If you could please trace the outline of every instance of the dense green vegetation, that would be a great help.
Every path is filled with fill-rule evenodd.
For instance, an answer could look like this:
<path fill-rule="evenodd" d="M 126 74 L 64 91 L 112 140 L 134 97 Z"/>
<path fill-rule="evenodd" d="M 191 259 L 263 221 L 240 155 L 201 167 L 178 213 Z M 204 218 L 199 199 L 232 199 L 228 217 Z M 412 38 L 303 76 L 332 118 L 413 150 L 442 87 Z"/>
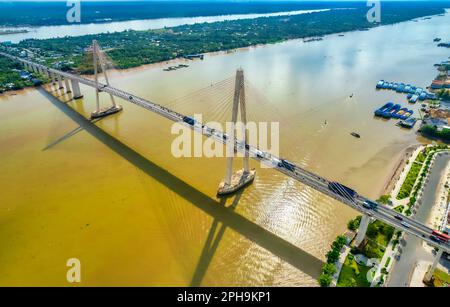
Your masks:
<path fill-rule="evenodd" d="M 81 8 L 81 23 L 92 23 L 144 19 L 226 15 L 232 14 L 265 13 L 310 9 L 364 6 L 366 3 L 359 3 L 304 1 L 233 1 L 214 1 L 214 5 L 205 1 L 126 1 L 110 1 L 106 2 L 98 1 L 82 1 Z M 67 24 L 66 15 L 68 8 L 65 1 L 45 2 L 38 3 L 34 2 L 2 1 L 0 5 L 0 19 L 3 25 L 25 25 L 42 26 Z"/>
<path fill-rule="evenodd" d="M 257 18 L 179 26 L 157 30 L 139 31 L 130 31 L 41 40 L 26 40 L 19 43 L 18 48 L 27 48 L 51 62 L 57 62 L 62 59 L 74 62 L 73 68 L 81 72 L 91 72 L 90 66 L 83 60 L 85 51 L 90 45 L 93 39 L 97 39 L 118 68 L 128 68 L 151 63 L 159 62 L 188 55 L 245 47 L 260 44 L 267 44 L 279 42 L 284 40 L 324 35 L 333 33 L 357 30 L 363 30 L 377 25 L 368 22 L 366 17 L 367 11 L 366 7 L 349 10 L 336 10 L 324 12 L 300 15 Z M 400 9 L 396 6 L 386 6 L 383 10 L 382 24 L 390 24 L 428 15 L 438 14 L 444 12 L 441 7 L 417 6 L 410 6 L 406 9 Z"/>
<path fill-rule="evenodd" d="M 405 207 L 402 205 L 400 205 L 396 207 L 395 206 L 394 210 L 400 213 L 403 213 Z"/>
<path fill-rule="evenodd" d="M 327 263 L 323 266 L 321 275 L 319 278 L 319 283 L 321 287 L 327 287 L 331 284 L 332 276 L 336 271 L 335 263 L 339 259 L 341 250 L 346 243 L 346 239 L 345 236 L 338 236 L 335 240 L 331 245 L 331 249 L 326 255 L 327 259 Z"/>
<path fill-rule="evenodd" d="M 7 90 L 15 90 L 20 89 L 27 86 L 31 86 L 32 84 L 30 81 L 22 79 L 19 74 L 17 70 L 21 69 L 21 65 L 3 57 L 0 57 L 0 93 Z"/>
<path fill-rule="evenodd" d="M 351 220 L 347 223 L 347 228 L 352 231 L 356 231 L 359 227 L 362 216 L 357 216 L 355 219 Z"/>
<path fill-rule="evenodd" d="M 31 51 L 46 64 L 64 70 L 73 70 L 83 73 L 93 73 L 92 64 L 87 51 L 93 39 L 97 39 L 116 67 L 121 68 L 129 68 L 151 63 L 159 62 L 189 55 L 232 49 L 260 44 L 268 44 L 290 39 L 318 36 L 345 31 L 363 30 L 379 25 L 370 23 L 366 19 L 367 9 L 365 5 L 355 4 L 354 9 L 336 10 L 300 15 L 269 17 L 187 25 L 148 31 L 131 31 L 40 40 L 34 39 L 26 40 L 8 47 L 7 51 L 17 55 L 21 50 L 26 49 Z M 417 5 L 397 4 L 383 5 L 383 16 L 381 24 L 390 24 L 426 16 L 443 13 L 443 5 L 430 5 L 422 3 Z M 7 74 L 2 70 L 0 76 L 6 82 L 18 81 L 17 87 L 24 86 L 13 75 Z"/>
<path fill-rule="evenodd" d="M 422 167 L 421 163 L 414 162 L 411 166 L 411 167 L 401 187 L 397 196 L 397 199 L 400 200 L 404 199 L 408 197 L 409 197 L 417 178 Z"/>
<path fill-rule="evenodd" d="M 437 138 L 441 139 L 445 141 L 450 141 L 450 130 L 446 130 L 438 131 L 436 127 L 429 125 L 425 125 L 420 128 L 420 131 L 422 134 Z"/>
<path fill-rule="evenodd" d="M 377 202 L 385 205 L 389 205 L 391 202 L 390 195 L 383 195 L 381 196 L 380 196 L 378 200 L 377 201 Z"/>
<path fill-rule="evenodd" d="M 412 214 L 412 209 L 417 201 L 418 194 L 422 187 L 424 183 L 426 177 L 430 169 L 431 165 L 431 161 L 433 157 L 436 152 L 444 150 L 448 150 L 448 145 L 434 145 L 436 146 L 427 147 L 418 155 L 415 161 L 416 162 L 422 163 L 423 167 L 422 166 L 420 174 L 415 177 L 419 179 L 417 179 L 415 185 L 413 182 L 413 189 L 407 197 L 410 196 L 409 200 L 405 214 L 409 216 Z"/>
<path fill-rule="evenodd" d="M 436 268 L 434 273 L 433 276 L 434 281 L 433 282 L 433 286 L 436 287 L 449 287 L 450 285 L 450 274 L 447 273 L 437 268 Z"/>
<path fill-rule="evenodd" d="M 337 284 L 338 287 L 369 287 L 370 285 L 367 279 L 367 273 L 371 268 L 366 266 L 360 265 L 356 262 L 353 255 L 349 254 L 346 259 L 341 271 L 339 277 Z"/>
<path fill-rule="evenodd" d="M 437 94 L 437 96 L 441 99 L 446 101 L 450 101 L 450 90 L 441 89 Z"/>
<path fill-rule="evenodd" d="M 381 259 L 385 251 L 386 247 L 394 234 L 395 229 L 393 227 L 386 224 L 382 222 L 377 220 L 369 225 L 367 230 L 366 235 L 369 239 L 363 248 L 363 254 L 369 258 L 377 258 Z"/>

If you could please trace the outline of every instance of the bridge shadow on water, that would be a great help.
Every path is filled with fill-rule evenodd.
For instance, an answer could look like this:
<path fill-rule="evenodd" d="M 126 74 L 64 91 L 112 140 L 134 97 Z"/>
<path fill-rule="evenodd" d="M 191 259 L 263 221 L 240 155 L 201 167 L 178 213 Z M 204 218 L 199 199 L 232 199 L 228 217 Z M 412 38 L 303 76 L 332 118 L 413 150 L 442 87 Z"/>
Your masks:
<path fill-rule="evenodd" d="M 210 197 L 152 162 L 119 140 L 113 137 L 98 127 L 92 122 L 77 112 L 68 105 L 62 102 L 42 88 L 38 92 L 48 99 L 54 106 L 79 125 L 78 128 L 46 147 L 47 149 L 68 138 L 76 132 L 83 130 L 104 144 L 127 161 L 195 206 L 210 216 L 214 219 L 203 249 L 191 283 L 192 286 L 199 286 L 215 253 L 227 227 L 231 229 L 260 246 L 304 273 L 314 278 L 318 278 L 323 264 L 321 260 L 237 213 L 234 211 L 240 199 L 242 192 L 236 195 L 231 205 L 226 208 L 224 200 L 218 201 Z"/>

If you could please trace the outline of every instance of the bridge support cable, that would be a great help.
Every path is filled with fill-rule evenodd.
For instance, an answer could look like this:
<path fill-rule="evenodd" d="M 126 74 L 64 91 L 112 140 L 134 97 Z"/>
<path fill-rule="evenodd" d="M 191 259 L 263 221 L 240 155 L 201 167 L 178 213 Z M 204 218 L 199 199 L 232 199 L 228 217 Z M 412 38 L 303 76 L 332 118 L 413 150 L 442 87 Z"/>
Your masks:
<path fill-rule="evenodd" d="M 103 73 L 106 82 L 106 86 L 109 87 L 110 85 L 108 76 L 105 62 L 105 58 L 96 40 L 93 40 L 92 47 L 93 59 L 95 83 L 96 95 L 96 111 L 92 112 L 91 118 L 98 118 L 107 116 L 118 112 L 122 110 L 122 106 L 116 105 L 114 97 L 111 93 L 109 94 L 112 103 L 111 107 L 104 108 L 100 108 L 100 100 L 99 95 L 101 90 L 99 88 L 99 70 Z"/>
<path fill-rule="evenodd" d="M 233 172 L 233 160 L 236 149 L 236 143 L 235 132 L 239 108 L 241 117 L 243 140 L 243 144 L 248 144 L 248 132 L 246 126 L 247 122 L 245 98 L 244 73 L 242 69 L 238 69 L 236 73 L 234 95 L 233 102 L 231 123 L 233 128 L 226 137 L 227 162 L 225 179 L 220 183 L 218 191 L 218 196 L 228 195 L 236 192 L 252 182 L 254 179 L 256 171 L 254 169 L 250 170 L 249 165 L 249 151 L 245 149 L 244 158 L 244 168 L 234 173 Z"/>

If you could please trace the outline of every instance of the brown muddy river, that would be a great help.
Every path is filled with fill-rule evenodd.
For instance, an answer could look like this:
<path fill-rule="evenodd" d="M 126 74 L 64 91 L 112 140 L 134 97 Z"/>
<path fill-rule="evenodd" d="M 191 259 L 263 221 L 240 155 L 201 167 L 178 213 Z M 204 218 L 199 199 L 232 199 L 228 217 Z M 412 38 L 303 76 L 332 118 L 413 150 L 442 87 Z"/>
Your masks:
<path fill-rule="evenodd" d="M 346 223 L 356 212 L 270 169 L 260 169 L 256 162 L 257 174 L 255 182 L 235 199 L 222 203 L 215 196 L 217 187 L 225 174 L 225 158 L 174 158 L 171 153 L 171 122 L 129 103 L 120 101 L 125 111 L 92 124 L 84 119 L 96 108 L 94 90 L 82 87 L 84 99 L 73 102 L 70 97 L 49 87 L 50 95 L 40 88 L 0 96 L 0 285 L 66 285 L 67 259 L 78 258 L 81 262 L 82 285 L 215 286 L 300 286 L 315 285 L 329 245 L 335 237 L 346 229 Z M 173 101 L 231 76 L 241 66 L 257 94 L 248 99 L 249 120 L 280 121 L 280 155 L 327 178 L 340 181 L 373 198 L 378 197 L 406 147 L 424 141 L 412 131 L 397 128 L 394 120 L 386 121 L 373 118 L 373 111 L 390 100 L 417 111 L 420 106 L 408 104 L 405 95 L 389 91 L 375 91 L 375 84 L 380 79 L 427 87 L 437 73 L 433 65 L 449 57 L 448 49 L 435 47 L 433 37 L 447 37 L 450 20 L 447 16 L 382 27 L 366 31 L 327 36 L 323 41 L 306 43 L 294 41 L 225 53 L 207 55 L 203 61 L 191 61 L 188 68 L 167 72 L 161 69 L 169 64 L 149 66 L 127 71 L 113 72 L 111 78 L 114 86 L 188 114 L 201 111 L 205 117 L 226 119 L 232 110 L 216 111 L 217 97 L 178 105 Z M 362 136 L 360 140 L 349 135 L 354 130 Z M 102 94 L 102 102 L 108 104 L 108 97 Z"/>

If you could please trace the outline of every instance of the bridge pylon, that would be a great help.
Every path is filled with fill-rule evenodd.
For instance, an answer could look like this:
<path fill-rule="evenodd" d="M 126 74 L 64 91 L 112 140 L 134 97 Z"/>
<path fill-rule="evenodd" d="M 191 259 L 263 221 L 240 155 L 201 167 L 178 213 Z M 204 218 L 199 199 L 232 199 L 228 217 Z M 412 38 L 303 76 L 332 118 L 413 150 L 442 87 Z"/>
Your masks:
<path fill-rule="evenodd" d="M 240 108 L 242 132 L 243 136 L 243 143 L 247 148 L 248 136 L 248 132 L 246 128 L 247 122 L 246 114 L 245 93 L 244 72 L 242 69 L 238 69 L 236 73 L 234 96 L 232 110 L 231 129 L 233 133 L 229 133 L 226 144 L 227 158 L 227 162 L 225 179 L 219 184 L 217 195 L 222 196 L 233 194 L 247 185 L 253 182 L 256 172 L 255 170 L 249 168 L 249 151 L 245 149 L 245 154 L 243 158 L 243 168 L 234 173 L 233 172 L 233 160 L 236 150 L 235 136 L 236 126 L 239 108 Z"/>
<path fill-rule="evenodd" d="M 106 86 L 110 86 L 109 79 L 107 73 L 105 59 L 98 44 L 96 40 L 93 40 L 92 48 L 93 58 L 94 71 L 96 92 L 96 110 L 90 114 L 92 119 L 104 117 L 118 112 L 122 110 L 122 106 L 116 104 L 114 97 L 111 93 L 110 95 L 112 106 L 104 108 L 100 108 L 99 94 L 101 91 L 98 81 L 99 75 L 99 70 L 103 72 L 106 82 Z"/>

